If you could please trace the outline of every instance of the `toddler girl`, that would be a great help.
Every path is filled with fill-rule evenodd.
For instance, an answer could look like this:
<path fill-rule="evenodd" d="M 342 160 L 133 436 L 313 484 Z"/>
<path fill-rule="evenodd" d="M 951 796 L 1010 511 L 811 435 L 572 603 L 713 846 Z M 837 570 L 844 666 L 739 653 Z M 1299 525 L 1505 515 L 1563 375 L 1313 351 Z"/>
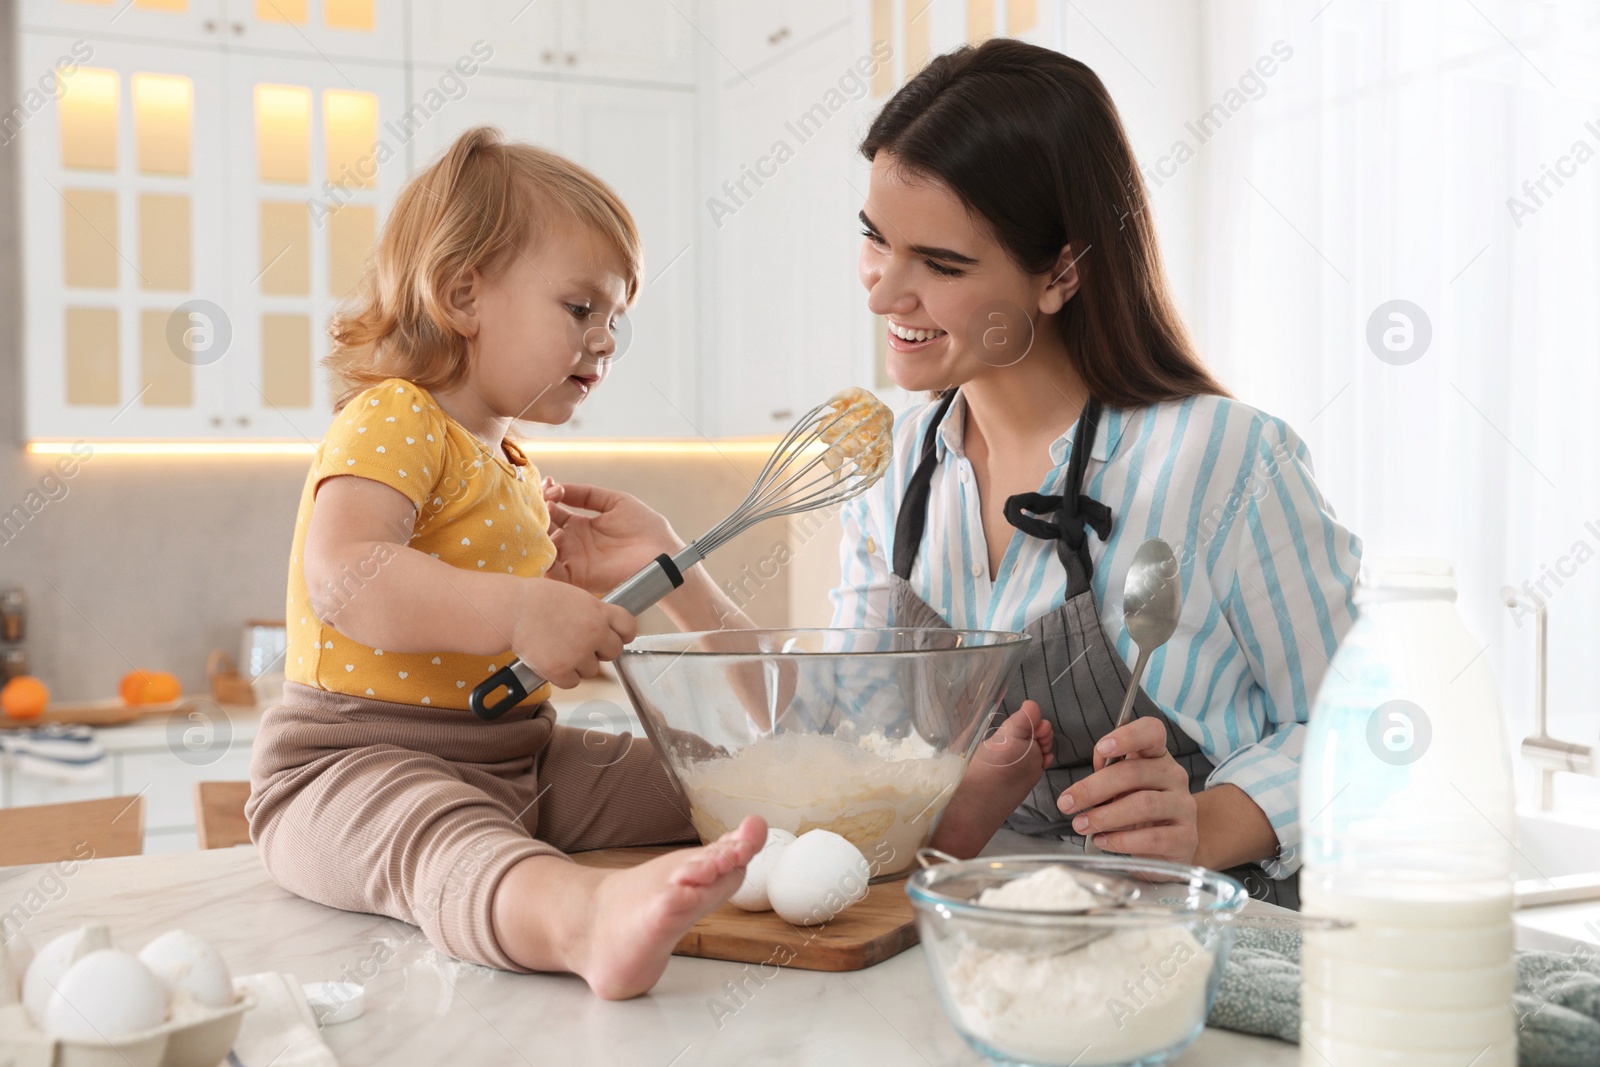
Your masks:
<path fill-rule="evenodd" d="M 508 433 L 513 418 L 561 425 L 606 377 L 617 322 L 638 293 L 642 251 L 632 217 L 613 191 L 588 171 L 544 149 L 469 130 L 400 194 L 356 296 L 334 321 L 329 366 L 344 387 L 302 493 L 290 561 L 287 606 L 289 640 L 283 701 L 266 712 L 251 760 L 250 832 L 273 879 L 296 894 L 339 908 L 383 914 L 419 925 L 435 946 L 457 957 L 512 971 L 574 971 L 602 998 L 633 997 L 654 985 L 681 934 L 735 891 L 766 830 L 755 815 L 709 846 L 682 849 L 629 870 L 603 871 L 574 864 L 565 852 L 695 841 L 685 807 L 647 739 L 557 726 L 547 686 L 492 723 L 471 715 L 467 695 L 515 655 L 563 689 L 595 675 L 636 633 L 634 618 L 597 598 L 652 558 L 684 547 L 666 520 L 633 497 L 591 486 L 544 481 Z M 1047 726 L 1018 712 L 980 749 L 941 822 L 935 845 L 958 855 L 975 853 L 1029 791 L 1052 751 Z M 751 624 L 698 566 L 661 607 L 684 630 Z"/>

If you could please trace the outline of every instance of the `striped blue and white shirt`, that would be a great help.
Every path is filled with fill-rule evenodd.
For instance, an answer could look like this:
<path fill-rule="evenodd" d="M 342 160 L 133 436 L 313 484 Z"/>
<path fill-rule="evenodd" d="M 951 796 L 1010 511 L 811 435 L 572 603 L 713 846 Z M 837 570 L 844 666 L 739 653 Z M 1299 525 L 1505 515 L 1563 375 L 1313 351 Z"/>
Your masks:
<path fill-rule="evenodd" d="M 1178 630 L 1150 659 L 1142 687 L 1166 715 L 1198 743 L 1215 766 L 1206 786 L 1232 783 L 1248 794 L 1267 816 L 1280 840 L 1279 854 L 1261 865 L 1269 877 L 1282 878 L 1299 867 L 1298 771 L 1311 704 L 1339 641 L 1357 615 L 1352 597 L 1361 551 L 1360 539 L 1339 523 L 1313 481 L 1308 450 L 1286 423 L 1234 400 L 1204 395 L 1140 408 L 1104 410 L 1085 471 L 1084 492 L 1112 508 L 1115 522 L 1108 542 L 1089 532 L 1094 591 L 1108 639 L 1131 667 L 1138 652 L 1121 623 L 1123 581 L 1138 545 L 1155 536 L 1170 542 L 1180 561 L 1182 605 Z M 996 579 L 991 582 L 975 474 L 963 451 L 965 401 L 959 394 L 937 431 L 939 465 L 930 488 L 927 529 L 909 581 L 917 592 L 956 628 L 1019 630 L 1064 602 L 1067 576 L 1051 542 L 1013 531 Z M 896 420 L 893 460 L 882 482 L 843 508 L 842 583 L 832 594 L 835 627 L 889 626 L 894 522 L 937 404 L 929 403 L 904 410 Z M 1073 430 L 1049 445 L 1053 469 L 1039 491 L 1056 495 L 1064 490 Z"/>

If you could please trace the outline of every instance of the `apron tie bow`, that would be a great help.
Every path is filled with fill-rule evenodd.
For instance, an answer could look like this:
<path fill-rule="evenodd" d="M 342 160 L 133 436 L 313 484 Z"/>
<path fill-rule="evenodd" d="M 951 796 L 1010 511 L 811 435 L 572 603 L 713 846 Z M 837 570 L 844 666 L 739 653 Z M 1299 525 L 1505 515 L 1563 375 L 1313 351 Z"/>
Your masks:
<path fill-rule="evenodd" d="M 1038 518 L 1043 514 L 1064 512 L 1064 496 L 1029 492 L 1013 495 L 1007 499 L 1004 510 L 1005 518 L 1016 528 L 1033 536 L 1049 540 L 1063 540 L 1075 551 L 1087 542 L 1081 523 L 1070 522 L 1063 525 Z M 1103 542 L 1108 538 L 1112 527 L 1112 512 L 1108 506 L 1086 495 L 1076 497 L 1077 508 L 1073 510 L 1092 528 Z"/>

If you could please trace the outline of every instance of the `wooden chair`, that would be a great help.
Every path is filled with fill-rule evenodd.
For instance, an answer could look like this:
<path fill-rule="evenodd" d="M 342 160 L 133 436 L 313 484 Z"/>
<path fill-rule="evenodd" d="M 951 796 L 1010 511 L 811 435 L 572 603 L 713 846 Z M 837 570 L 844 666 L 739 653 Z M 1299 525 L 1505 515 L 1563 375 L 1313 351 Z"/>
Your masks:
<path fill-rule="evenodd" d="M 237 781 L 196 782 L 194 793 L 198 844 L 201 849 L 227 848 L 251 842 L 248 822 L 245 815 L 245 805 L 250 793 L 250 783 Z"/>
<path fill-rule="evenodd" d="M 48 863 L 60 861 L 140 855 L 143 849 L 144 829 L 144 797 L 135 795 L 56 804 L 0 809 L 0 866 Z"/>

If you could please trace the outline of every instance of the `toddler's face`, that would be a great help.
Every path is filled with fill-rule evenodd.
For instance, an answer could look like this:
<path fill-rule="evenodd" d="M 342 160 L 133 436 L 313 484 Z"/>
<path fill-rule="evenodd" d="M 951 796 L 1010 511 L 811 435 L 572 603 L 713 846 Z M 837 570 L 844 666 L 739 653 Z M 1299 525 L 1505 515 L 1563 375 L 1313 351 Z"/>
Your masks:
<path fill-rule="evenodd" d="M 482 399 L 498 414 L 552 425 L 566 423 L 586 396 L 605 379 L 616 344 L 616 323 L 626 309 L 627 284 L 623 259 L 606 241 L 577 222 L 550 226 L 543 238 L 520 251 L 491 279 L 481 279 L 474 293 L 476 325 L 472 375 Z"/>

